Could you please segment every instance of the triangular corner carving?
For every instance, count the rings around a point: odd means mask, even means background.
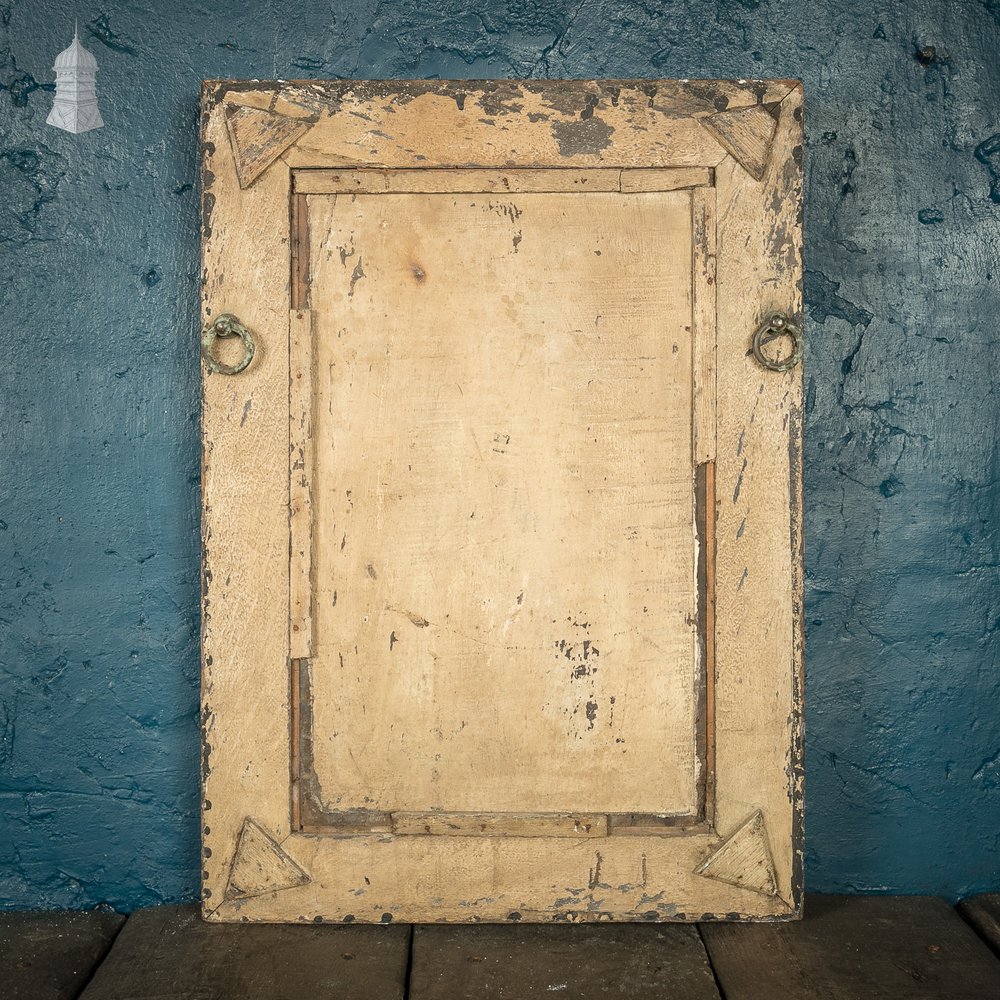
[[[304,134],[313,124],[312,120],[294,119],[266,110],[253,107],[227,104],[225,111],[226,122],[235,159],[240,186],[243,190],[250,187],[278,157]]]
[[[753,106],[715,113],[699,120],[754,179],[759,181],[763,178],[778,122],[779,104]]]
[[[777,881],[762,813],[758,810],[753,814],[724,841],[720,847],[695,869],[696,874],[771,896],[777,896]]]
[[[227,900],[245,899],[284,889],[300,886],[310,882],[310,876],[279,845],[259,824],[248,816],[244,821],[237,843],[225,896]]]

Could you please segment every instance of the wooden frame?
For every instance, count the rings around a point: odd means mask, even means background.
[[[767,372],[750,357],[749,340],[762,319],[777,309],[801,319],[801,86],[792,81],[716,82],[242,83],[211,80],[202,92],[204,319],[233,311],[259,336],[256,361],[237,379],[206,372],[204,387],[203,835],[205,916],[215,920],[624,920],[785,919],[799,914],[802,884],[801,811],[801,371]],[[694,441],[698,534],[699,622],[704,670],[697,740],[701,768],[698,814],[679,823],[646,814],[519,816],[498,828],[494,816],[399,814],[356,828],[326,829],[308,793],[309,761],[300,737],[311,644],[310,396],[307,198],[322,193],[461,191],[690,191],[693,239]]]

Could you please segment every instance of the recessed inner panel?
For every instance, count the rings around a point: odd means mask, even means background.
[[[323,807],[330,811],[610,812],[692,814],[697,808],[696,730],[698,666],[692,440],[691,193],[374,194],[308,196],[311,277],[314,453],[312,459],[314,621],[308,740]]]

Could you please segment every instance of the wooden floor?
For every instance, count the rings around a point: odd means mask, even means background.
[[[934,897],[810,896],[803,922],[771,925],[702,924],[480,925],[455,926],[207,925],[192,906],[167,906],[138,911],[127,918],[108,912],[0,912],[0,996],[5,1000],[301,1000],[444,1000],[553,997],[577,1000],[618,997],[640,1000],[845,1000],[852,998],[983,1000],[1000,997],[1000,894],[972,898],[954,908]]]

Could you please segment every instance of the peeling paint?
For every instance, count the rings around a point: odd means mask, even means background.
[[[594,155],[599,153],[610,145],[614,129],[597,117],[582,118],[577,121],[552,121],[551,126],[553,135],[558,145],[560,155],[567,157],[586,154]]]

